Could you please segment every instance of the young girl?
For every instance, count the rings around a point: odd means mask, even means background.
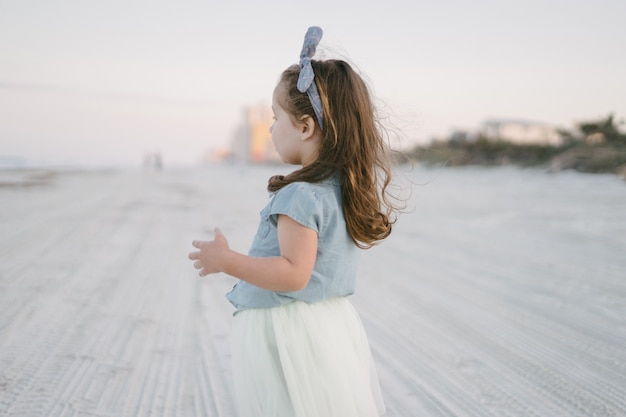
[[[214,241],[192,243],[199,250],[189,254],[201,276],[222,271],[241,280],[226,297],[236,308],[233,322],[232,361],[235,390],[240,416],[245,417],[369,417],[384,415],[385,409],[367,339],[358,315],[346,297],[354,292],[359,248],[367,249],[390,234],[396,210],[389,195],[390,167],[383,132],[375,117],[373,103],[365,83],[349,64],[340,60],[311,60],[322,34],[321,28],[311,27],[306,36],[299,64],[285,69],[273,93],[274,122],[270,130],[276,151],[284,162],[302,166],[288,175],[270,177],[268,188],[273,197],[261,212],[261,222],[247,257],[230,249],[226,237],[216,228]]]

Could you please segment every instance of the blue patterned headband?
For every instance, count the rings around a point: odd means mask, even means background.
[[[308,29],[306,33],[300,57],[300,72],[297,84],[298,90],[303,93],[306,91],[316,116],[318,122],[321,128],[323,128],[323,110],[320,96],[314,80],[315,75],[311,63],[311,59],[315,53],[317,46],[322,38],[323,32],[320,27],[313,26]]]

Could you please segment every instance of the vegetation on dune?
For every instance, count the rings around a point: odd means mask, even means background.
[[[427,146],[418,146],[405,153],[409,158],[430,165],[434,164],[450,166],[471,165],[494,166],[508,165],[531,166],[546,166],[552,170],[572,169],[580,172],[597,173],[619,173],[626,176],[626,134],[619,130],[612,115],[605,119],[580,123],[571,131],[564,130],[560,131],[563,141],[559,146],[536,144],[518,144],[502,139],[491,139],[481,136],[474,140],[452,140],[445,142],[437,142]]]

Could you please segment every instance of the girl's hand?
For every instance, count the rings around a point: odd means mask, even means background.
[[[199,276],[205,276],[212,273],[222,272],[220,265],[220,261],[224,254],[229,251],[229,246],[226,238],[223,234],[220,229],[216,227],[214,231],[215,235],[213,241],[193,241],[191,245],[200,250],[189,253],[189,259],[195,260],[194,267],[200,271]]]

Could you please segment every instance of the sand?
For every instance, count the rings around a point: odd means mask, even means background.
[[[359,311],[369,336],[390,416],[626,416],[626,182],[613,175],[587,175],[570,172],[548,174],[540,170],[467,168],[417,169],[405,175],[415,184],[407,213],[401,217],[389,241],[363,254],[357,293],[350,298]],[[259,211],[266,202],[265,182],[270,173],[286,172],[286,167],[214,166],[153,172],[134,170],[33,172],[0,172],[0,416],[235,416],[230,374],[228,338],[233,309],[224,296],[236,280],[223,274],[200,278],[187,257],[192,239],[207,239],[214,225],[220,225],[233,248],[246,252],[256,229]]]

